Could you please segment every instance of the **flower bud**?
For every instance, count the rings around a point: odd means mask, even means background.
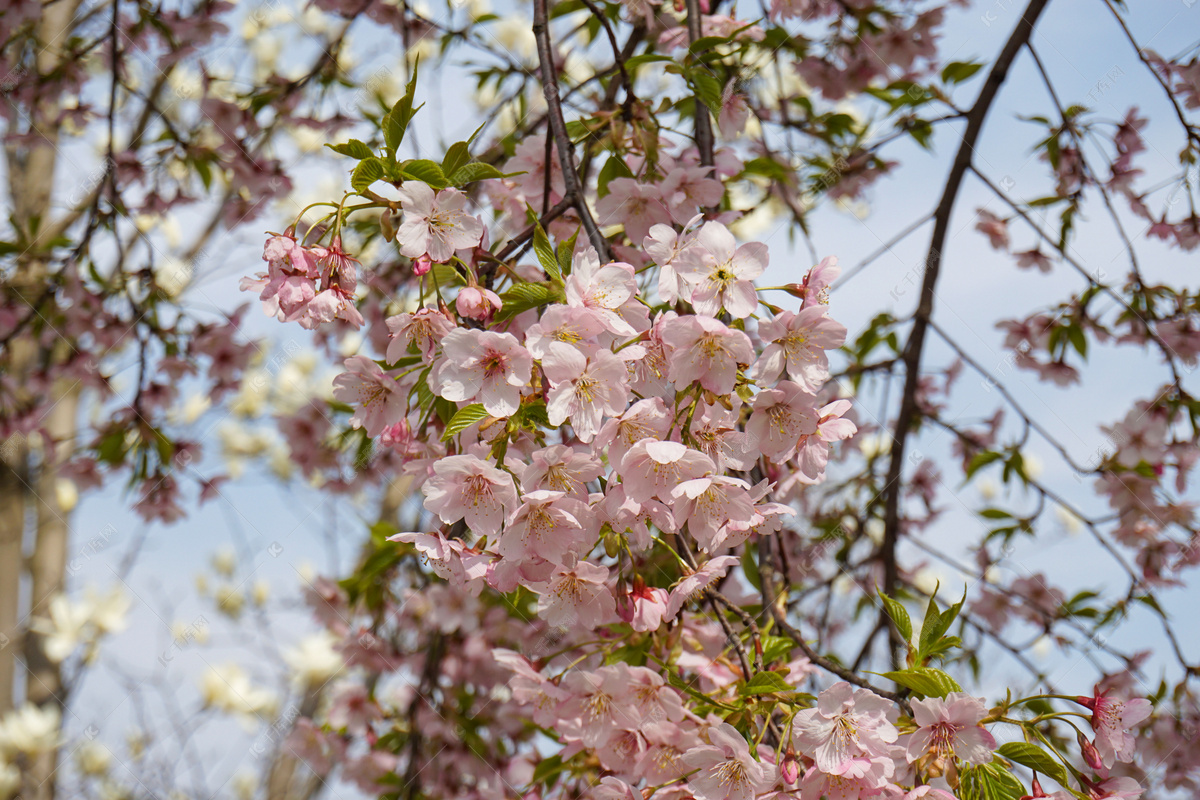
[[[1099,771],[1105,769],[1102,758],[1093,742],[1080,731],[1077,736],[1084,760],[1093,769]]]
[[[495,313],[502,305],[500,298],[492,291],[475,286],[467,286],[460,291],[456,300],[456,309],[460,315],[480,321],[490,320]]]
[[[792,785],[798,781],[799,775],[799,764],[793,751],[789,748],[783,760],[780,765],[780,772],[785,784]]]
[[[413,263],[413,269],[416,276],[422,276],[430,272],[432,265],[431,260],[427,253],[414,260]]]

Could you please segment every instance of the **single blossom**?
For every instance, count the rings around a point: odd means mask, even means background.
[[[1149,717],[1153,709],[1149,700],[1142,698],[1121,701],[1110,697],[1097,686],[1092,697],[1078,697],[1077,701],[1092,711],[1092,724],[1095,735],[1095,744],[1107,767],[1112,767],[1115,761],[1132,762],[1136,740],[1131,731]]]
[[[707,561],[699,570],[686,576],[672,588],[666,612],[665,619],[670,620],[676,617],[684,605],[701,596],[704,590],[724,577],[729,568],[741,562],[737,556],[718,556]]]
[[[592,441],[599,430],[604,416],[619,416],[624,412],[628,403],[627,368],[610,350],[599,349],[592,358],[587,358],[576,349],[565,348],[550,350],[541,364],[551,386],[547,398],[547,412],[550,423],[557,426],[569,419],[576,436],[584,443]]]
[[[854,687],[842,680],[819,694],[817,706],[797,712],[793,723],[794,741],[798,750],[814,759],[817,769],[834,776],[858,771],[862,760],[891,762],[891,744],[897,740],[898,732],[892,721],[898,715],[893,704],[868,690]]]
[[[406,400],[395,379],[387,374],[376,362],[363,355],[356,355],[345,360],[344,365],[348,371],[335,376],[333,394],[335,400],[356,406],[351,422],[352,427],[365,429],[368,436],[376,437],[385,429],[401,421],[407,410]]]
[[[396,237],[402,255],[415,259],[427,255],[433,262],[446,263],[456,250],[473,248],[480,244],[484,232],[482,222],[464,211],[468,198],[457,189],[449,188],[436,192],[425,183],[410,180],[405,182],[398,191],[405,218],[397,231]]]
[[[433,390],[441,397],[456,402],[468,402],[478,399],[490,415],[507,418],[518,410],[522,388],[529,382],[532,371],[532,357],[512,334],[457,328],[443,338],[443,357],[436,363],[430,379]]]
[[[536,490],[524,495],[520,506],[509,521],[495,550],[504,557],[522,559],[539,558],[559,564],[564,563],[569,554],[576,556],[588,549],[594,540],[587,527],[588,508],[585,504],[556,491]]]
[[[676,519],[679,524],[687,523],[689,531],[703,550],[710,553],[722,548],[729,528],[748,528],[754,517],[754,509],[747,482],[738,479],[722,476],[708,476],[682,482],[672,493]]]
[[[956,756],[971,764],[984,764],[991,761],[996,742],[990,733],[979,724],[989,712],[982,699],[960,692],[951,692],[944,698],[912,699],[913,719],[918,728],[910,737],[907,749],[907,760],[912,762],[930,753],[934,758],[949,760]]]
[[[762,274],[767,265],[768,251],[763,243],[750,243],[738,246],[732,233],[723,225],[717,222],[707,222],[697,234],[696,243],[681,260],[679,273],[692,288],[691,303],[698,313],[714,317],[723,309],[733,317],[740,319],[750,316],[759,303],[753,281]]]
[[[697,800],[752,800],[758,793],[765,792],[770,786],[771,776],[763,765],[751,756],[748,743],[737,730],[727,723],[723,723],[708,730],[709,745],[696,746],[683,755],[682,760],[687,767],[698,771],[688,778],[688,785]]]
[[[661,397],[651,397],[637,402],[630,406],[620,418],[607,420],[598,433],[593,446],[598,450],[606,448],[610,464],[619,465],[624,456],[632,446],[643,439],[661,440],[667,438],[671,425],[671,415]]]
[[[550,626],[559,627],[593,629],[601,625],[614,621],[616,614],[615,601],[606,583],[609,572],[607,568],[584,561],[580,561],[570,568],[561,567],[549,580],[533,587],[539,594],[538,613]]]
[[[476,534],[492,536],[498,532],[506,515],[518,507],[518,497],[511,475],[472,455],[454,455],[437,460],[433,465],[434,475],[421,487],[425,497],[425,507],[440,517],[443,522],[450,524],[464,518],[468,526]]]
[[[715,472],[715,465],[708,457],[677,442],[665,442],[648,439],[643,439],[630,448],[623,458],[618,472],[623,480],[626,494],[635,501],[641,503],[655,496],[666,502],[673,502],[672,492],[681,482]]]
[[[754,398],[753,411],[746,425],[746,431],[757,443],[758,448],[765,457],[777,462],[788,461],[796,452],[804,438],[817,432],[817,420],[814,396],[790,381],[782,381],[773,389],[760,391]]]
[[[669,357],[669,378],[678,390],[682,390],[697,382],[705,389],[718,395],[729,395],[736,385],[738,368],[753,362],[753,346],[748,336],[741,331],[729,328],[719,321],[708,316],[685,316],[670,320],[663,325],[662,340],[673,349]]]
[[[389,334],[389,342],[386,353],[386,357],[389,363],[394,364],[402,359],[414,347],[425,363],[430,363],[441,342],[455,327],[454,322],[438,309],[423,308],[413,313],[404,313],[385,319]]]
[[[828,317],[824,306],[818,305],[802,309],[797,315],[785,310],[773,318],[759,321],[759,334],[763,341],[768,343],[753,370],[754,379],[765,385],[774,384],[785,371],[789,378],[810,392],[817,392],[830,377],[828,361],[825,351],[841,347],[845,343],[847,328]]]
[[[502,302],[498,295],[488,289],[475,286],[465,286],[458,294],[455,303],[456,310],[461,316],[471,319],[482,321],[489,321],[502,306]]]

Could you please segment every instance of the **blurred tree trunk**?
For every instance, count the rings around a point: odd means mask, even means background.
[[[59,666],[45,657],[41,636],[27,632],[29,616],[46,613],[46,600],[63,589],[69,526],[57,497],[58,468],[74,443],[79,396],[78,383],[54,384],[50,408],[40,425],[50,439],[33,440],[16,433],[0,445],[4,457],[0,470],[0,631],[12,641],[0,650],[0,712],[12,707],[22,685],[25,700],[40,705],[63,703]],[[29,109],[30,136],[22,142],[5,144],[5,154],[14,224],[27,250],[17,258],[15,275],[6,289],[14,303],[35,306],[47,290],[49,274],[44,249],[51,230],[52,202],[58,156],[61,97],[57,90],[48,90]],[[53,76],[63,68],[80,0],[44,4],[35,31],[37,49],[27,78],[50,87],[57,85]],[[21,386],[34,365],[53,359],[60,342],[49,352],[42,349],[32,327],[9,344],[8,368],[15,385]],[[33,759],[25,767],[23,799],[47,800],[55,795],[56,752]],[[27,564],[23,558],[29,507],[33,506],[33,548]],[[17,675],[17,649],[25,653],[26,674]],[[22,572],[27,566],[29,595],[22,604]],[[20,397],[19,402],[42,398]]]

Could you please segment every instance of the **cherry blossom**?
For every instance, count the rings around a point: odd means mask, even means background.
[[[537,613],[553,626],[570,627],[578,625],[588,629],[613,621],[616,615],[615,600],[606,583],[609,573],[607,568],[584,561],[580,561],[571,567],[560,567],[550,579],[533,587],[540,594]]]
[[[727,723],[722,723],[708,730],[709,744],[696,746],[684,754],[681,760],[688,768],[699,771],[689,777],[688,784],[693,794],[700,800],[751,800],[758,794],[767,790],[771,782],[771,776],[761,763],[751,756],[747,742],[737,730]]]
[[[542,361],[543,370],[550,383],[546,412],[552,425],[560,425],[569,418],[576,435],[585,443],[592,441],[600,428],[604,415],[616,416],[624,412],[628,401],[627,371],[624,363],[607,350],[598,350],[593,357],[587,358],[577,350],[566,347],[550,351]]]
[[[363,428],[368,436],[378,436],[386,428],[399,422],[407,411],[404,395],[400,390],[396,380],[390,376],[375,362],[363,355],[356,355],[345,360],[344,365],[348,371],[337,376],[334,380],[334,399],[357,406],[351,421],[352,426]]]
[[[449,260],[455,251],[474,247],[480,243],[483,233],[483,225],[479,219],[464,211],[468,199],[457,189],[449,188],[436,192],[426,184],[419,181],[408,181],[398,190],[405,217],[396,234],[401,254],[414,259],[426,255],[434,262],[443,263]]]
[[[825,307],[818,305],[802,309],[797,315],[785,310],[773,318],[761,320],[759,324],[759,335],[768,344],[752,371],[756,380],[766,385],[774,384],[785,370],[789,378],[810,392],[816,392],[829,378],[828,360],[824,351],[841,347],[846,337],[846,328],[828,317]]]
[[[1095,735],[1095,744],[1107,768],[1112,766],[1117,761],[1130,761],[1134,753],[1135,739],[1131,732],[1134,728],[1149,717],[1152,712],[1152,706],[1149,700],[1142,698],[1121,701],[1111,698],[1097,686],[1092,697],[1078,697],[1077,701],[1092,711],[1092,724]]]
[[[435,364],[430,380],[435,392],[446,399],[457,402],[469,402],[478,398],[490,415],[501,417],[511,416],[518,410],[522,390],[530,380],[533,358],[512,334],[457,328],[442,339],[443,357]]]
[[[980,722],[989,712],[982,700],[961,692],[951,692],[944,698],[916,699],[912,701],[913,718],[918,727],[908,740],[907,757],[910,762],[929,754],[939,759],[959,758],[974,765],[991,762],[996,743],[990,732],[980,726]]]
[[[682,482],[715,472],[715,465],[707,456],[677,442],[643,439],[630,448],[621,461],[619,472],[625,483],[625,491],[630,498],[639,503],[657,497],[665,502],[673,502],[673,492]]]
[[[730,394],[736,383],[739,366],[749,365],[754,360],[752,343],[745,333],[728,327],[714,318],[702,316],[687,316],[669,320],[663,327],[662,340],[673,349],[669,357],[669,379],[681,391],[697,381],[702,388],[719,395]]]
[[[736,319],[744,318],[753,313],[759,303],[753,280],[762,274],[767,265],[768,253],[766,246],[760,243],[737,245],[732,233],[722,224],[710,221],[702,227],[696,236],[696,246],[687,250],[681,257],[680,275],[692,288],[691,301],[697,312],[715,317],[723,309]]]
[[[464,519],[471,530],[478,534],[492,536],[498,533],[505,516],[518,507],[517,493],[511,476],[473,455],[457,455],[441,458],[433,466],[434,475],[421,487],[425,497],[425,507],[437,514],[446,524]]]

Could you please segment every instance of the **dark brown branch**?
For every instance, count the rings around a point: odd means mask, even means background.
[[[906,371],[904,388],[895,427],[894,442],[884,491],[886,495],[884,538],[880,548],[884,577],[884,593],[894,596],[899,580],[896,552],[900,531],[900,507],[906,440],[917,419],[917,392],[920,375],[921,358],[929,322],[932,316],[935,292],[952,211],[964,177],[968,169],[986,117],[1015,58],[1031,35],[1036,21],[1050,0],[1031,0],[992,67],[976,101],[967,114],[966,127],[934,216],[934,227],[919,302],[913,318],[913,326],[903,353]],[[899,636],[894,629],[889,628],[893,666],[902,667]]]
[[[548,26],[547,0],[534,0],[534,12],[533,29],[537,43],[543,92],[547,103],[549,127],[556,143],[568,198],[572,199],[590,241],[597,251],[602,262],[611,261],[611,255],[608,242],[599,229],[588,207],[574,159],[573,146],[567,133],[559,92],[557,75],[554,66]],[[550,169],[548,163],[545,168]]]
[[[714,137],[711,118],[707,106],[696,93],[694,100],[695,136],[702,166],[710,168],[714,167]],[[688,37],[689,43],[693,43],[702,37],[702,31],[701,24],[702,20],[699,0],[686,0]]]

